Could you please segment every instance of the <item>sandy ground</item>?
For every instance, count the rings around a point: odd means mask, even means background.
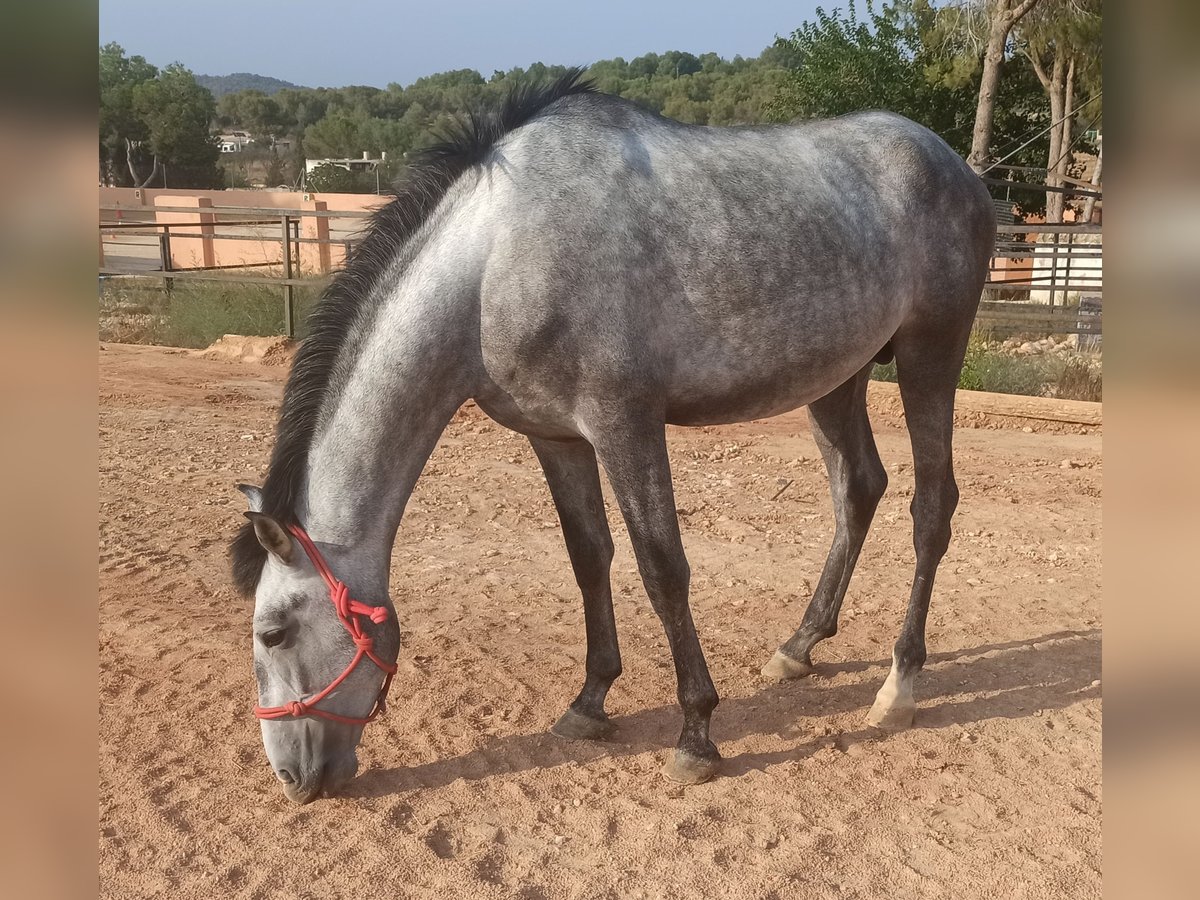
[[[1100,650],[1101,438],[1096,429],[974,415],[956,434],[956,455],[962,499],[928,623],[929,663],[919,683],[917,727],[890,737],[865,727],[864,716],[886,671],[911,578],[911,456],[892,388],[873,390],[873,420],[891,481],[847,598],[840,634],[817,649],[818,675],[796,683],[764,684],[758,670],[798,623],[833,532],[825,475],[803,412],[740,426],[672,431],[671,447],[698,628],[721,697],[712,732],[727,760],[721,778],[686,790],[663,781],[658,770],[680,727],[669,654],[636,574],[624,527],[610,508],[617,553],[612,576],[625,670],[608,699],[617,739],[598,745],[561,742],[546,732],[582,683],[582,609],[546,487],[527,443],[468,408],[449,427],[410,504],[393,563],[393,593],[406,637],[389,715],[366,730],[360,774],[342,796],[299,808],[287,803],[266,764],[252,707],[250,604],[228,582],[224,550],[245,505],[233,484],[261,477],[286,368],[200,358],[184,351],[106,345],[100,353],[100,894],[105,897],[461,897],[472,898],[1099,897],[1101,860]],[[773,502],[781,477],[795,482]]]

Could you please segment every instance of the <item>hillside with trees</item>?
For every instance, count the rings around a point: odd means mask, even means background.
[[[303,158],[340,158],[387,153],[389,163],[384,182],[397,174],[407,153],[430,143],[465,110],[504,95],[514,83],[527,79],[551,78],[568,70],[565,66],[538,64],[494,73],[488,79],[474,69],[456,70],[421,78],[407,86],[393,83],[382,89],[362,86],[340,88],[286,89],[271,95],[252,90],[224,95],[217,103],[217,124],[222,128],[242,128],[256,137],[259,148],[268,148],[281,137],[291,140],[291,152],[280,157],[286,177],[293,182],[303,169]],[[646,54],[631,61],[619,58],[594,63],[587,72],[601,90],[620,95],[684,122],[721,125],[765,122],[766,108],[786,78],[786,52],[772,47],[756,58],[726,60],[712,53],[700,55],[679,51]],[[375,177],[359,179],[361,190],[374,191]],[[246,166],[246,158],[224,162],[229,165]]]
[[[199,74],[195,76],[197,83],[208,90],[217,99],[227,94],[247,90],[254,90],[270,95],[284,89],[296,89],[302,86],[287,81],[267,76],[244,72],[225,75],[215,75]]]

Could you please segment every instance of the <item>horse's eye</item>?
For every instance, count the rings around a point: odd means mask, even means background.
[[[259,639],[264,646],[269,647],[273,647],[277,646],[283,642],[286,636],[286,629],[274,629],[260,634]]]

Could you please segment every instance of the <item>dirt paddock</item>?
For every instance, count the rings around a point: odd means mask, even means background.
[[[267,766],[252,706],[250,603],[229,585],[224,549],[246,506],[234,482],[261,479],[286,368],[207,358],[176,349],[104,345],[100,353],[100,894],[105,897],[840,898],[1099,897],[1101,861],[1101,437],[1096,428],[965,413],[955,440],[960,502],[952,546],[939,574],[928,625],[929,663],[918,684],[917,727],[888,737],[865,726],[865,713],[885,675],[912,577],[911,456],[893,386],[872,386],[872,417],[890,481],[846,600],[840,633],[816,650],[817,675],[787,684],[764,684],[758,670],[798,623],[833,534],[826,476],[803,412],[732,427],[671,430],[671,450],[698,629],[721,697],[712,732],[726,759],[721,777],[686,790],[663,781],[658,770],[680,728],[669,653],[637,576],[624,527],[612,508],[614,596],[625,671],[608,699],[618,732],[609,744],[567,743],[546,733],[582,684],[583,613],[547,489],[528,444],[468,407],[451,424],[417,487],[398,538],[391,583],[405,639],[389,715],[366,730],[359,775],[340,796],[299,808],[287,803]]]

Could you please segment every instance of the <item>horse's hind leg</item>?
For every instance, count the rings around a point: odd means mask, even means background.
[[[653,607],[662,622],[675,665],[678,699],[683,711],[684,725],[675,752],[662,771],[671,781],[698,784],[715,775],[721,759],[709,736],[710,716],[718,700],[695,629],[688,602],[690,571],[682,546],[662,419],[656,422],[620,420],[596,431],[595,450],[607,473],[627,525],[641,576]]]
[[[911,725],[916,709],[912,685],[926,658],[925,627],[935,574],[951,537],[951,520],[959,495],[953,472],[952,453],[953,411],[956,385],[963,360],[970,322],[957,333],[898,336],[895,342],[899,384],[913,451],[915,486],[911,507],[916,555],[916,566],[907,614],[894,649],[892,668],[867,717],[869,724],[891,728],[905,728]]]
[[[552,728],[553,734],[570,739],[600,739],[611,733],[612,727],[604,710],[604,702],[612,683],[622,671],[610,586],[610,567],[613,551],[594,449],[585,441],[550,441],[531,438],[531,443],[542,465],[561,523],[568,552],[583,599],[587,646],[585,683],[577,698]]]
[[[828,470],[836,524],[834,537],[823,571],[799,628],[761,671],[765,677],[780,679],[800,677],[812,671],[811,650],[819,642],[836,634],[839,612],[861,548],[878,504],[887,486],[887,476],[878,454],[866,410],[866,389],[871,367],[867,366],[853,378],[809,407],[812,431]]]

